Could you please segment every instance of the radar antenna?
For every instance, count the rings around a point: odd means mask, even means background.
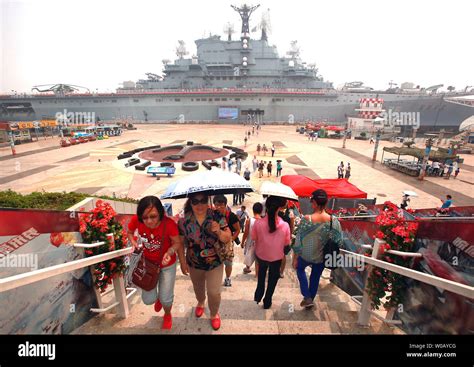
[[[295,41],[291,41],[290,45],[290,49],[287,53],[287,55],[291,56],[292,59],[296,59],[299,57],[300,53],[300,48],[297,44],[297,40],[293,40]]]
[[[397,83],[394,83],[392,79],[389,83],[390,89],[393,89],[393,86],[397,86]]]
[[[159,75],[152,73],[145,73],[145,74],[148,78],[149,81],[158,81],[162,79]]]
[[[185,43],[183,40],[180,40],[178,41],[179,45],[176,49],[176,55],[180,58],[178,59],[183,59],[184,56],[189,54],[190,53],[186,50]]]
[[[261,29],[261,40],[268,41],[268,36],[271,32],[270,12],[269,14],[270,9],[266,9],[268,10],[262,14],[262,18],[260,23],[258,26],[259,29]]]
[[[231,5],[232,8],[240,14],[242,21],[242,37],[247,37],[245,35],[250,33],[249,28],[249,23],[250,15],[261,5],[252,6],[254,7],[249,7],[248,5],[244,4],[242,7],[238,8],[237,6]]]
[[[235,33],[234,26],[234,25],[229,22],[224,27],[224,33],[228,35],[228,41],[231,41],[232,39],[232,34]]]

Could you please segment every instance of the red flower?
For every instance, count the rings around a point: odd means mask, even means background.
[[[377,231],[375,235],[375,238],[381,239],[385,239],[385,234],[383,232],[379,231]]]

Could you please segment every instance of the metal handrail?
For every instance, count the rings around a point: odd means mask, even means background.
[[[350,216],[334,216],[338,219],[351,219],[368,218],[375,218],[378,216],[376,215],[368,215]]]
[[[410,252],[406,252],[394,250],[387,250],[386,253],[394,254],[395,255],[405,257],[417,257],[415,258],[423,257],[423,254],[419,253]]]
[[[102,241],[100,242],[98,242],[90,244],[77,243],[73,244],[73,247],[80,248],[88,248],[86,249],[92,248],[99,247],[105,244],[107,242]]]
[[[429,221],[434,220],[474,220],[474,216],[472,217],[455,217],[436,216],[432,217],[416,217],[418,221],[419,220]]]
[[[381,260],[369,257],[345,250],[342,249],[339,251],[346,255],[354,257],[367,263],[396,273],[422,282],[466,297],[474,299],[474,287],[466,285],[442,278],[397,265]]]
[[[128,248],[113,251],[103,254],[93,256],[86,258],[48,267],[43,269],[32,271],[16,275],[0,279],[0,293],[6,291],[22,286],[37,282],[58,275],[79,269],[118,257],[133,253],[133,247],[126,247]]]

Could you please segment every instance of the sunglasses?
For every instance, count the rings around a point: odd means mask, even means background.
[[[191,200],[191,204],[194,205],[203,204],[207,204],[208,202],[208,198],[203,198],[199,200],[199,199],[194,198],[192,199]]]
[[[151,220],[155,220],[159,218],[159,216],[157,215],[153,215],[149,216],[142,216],[142,221]]]
[[[214,205],[217,206],[224,206],[227,204],[224,202],[215,202]]]

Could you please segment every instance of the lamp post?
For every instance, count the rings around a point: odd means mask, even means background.
[[[348,128],[347,124],[346,124],[344,132],[343,143],[343,144],[342,148],[345,149],[346,147],[346,141],[348,133]]]
[[[426,168],[430,153],[432,145],[433,145],[433,140],[432,138],[428,138],[426,141],[426,145],[425,152],[423,159],[421,170],[419,175],[418,178],[421,182],[424,179],[425,175]]]
[[[8,132],[10,140],[10,145],[12,153],[12,155],[16,155],[16,152],[14,140],[13,134],[10,130],[10,132]]]
[[[381,134],[379,128],[376,133],[376,138],[375,142],[374,151],[372,159],[372,161],[376,161],[377,154],[378,148],[379,143]]]

